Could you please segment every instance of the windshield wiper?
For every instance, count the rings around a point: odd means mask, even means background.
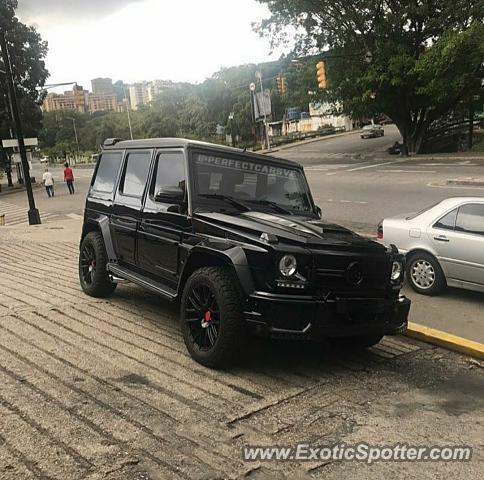
[[[280,206],[280,205],[275,202],[273,202],[268,200],[264,200],[260,199],[262,200],[247,200],[247,202],[252,203],[259,205],[265,205],[273,207],[276,210],[282,213],[291,214],[289,215],[294,215],[294,212],[290,211],[290,210]]]
[[[210,198],[226,201],[228,203],[237,208],[241,211],[251,211],[251,208],[246,205],[243,203],[230,196],[221,194],[198,194],[199,197]]]

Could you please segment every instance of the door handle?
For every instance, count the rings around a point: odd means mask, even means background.
[[[441,235],[442,236],[434,237],[434,238],[436,241],[445,242],[447,243],[451,241],[445,236]]]

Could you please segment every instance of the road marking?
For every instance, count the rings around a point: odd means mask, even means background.
[[[7,226],[18,225],[28,225],[28,210],[26,207],[20,206],[6,202],[0,201],[0,215],[5,214],[5,223]],[[41,221],[54,218],[59,215],[40,211]]]
[[[329,176],[332,176],[337,174],[339,172],[333,172],[332,173],[328,173],[325,175]]]
[[[401,162],[401,160],[397,161],[392,161],[376,164],[365,165],[360,167],[349,169],[345,171],[349,172],[352,172],[366,169],[378,167],[380,166],[393,164]]]
[[[420,165],[427,166],[442,166],[446,167],[465,166],[477,166],[477,164],[473,163],[470,162],[472,161],[461,161],[463,162],[452,163],[454,164],[444,163],[423,163]]]
[[[66,215],[68,216],[66,217],[72,218],[70,219],[80,220],[78,219],[83,219],[83,215],[78,214],[74,213],[70,213]]]
[[[395,169],[380,169],[376,170],[379,172],[392,173],[437,173],[436,171],[422,170],[413,170]]]
[[[341,200],[327,199],[325,199],[327,200],[322,199],[321,202],[330,203],[335,203],[352,204],[356,204],[365,205],[369,203],[365,201]]]

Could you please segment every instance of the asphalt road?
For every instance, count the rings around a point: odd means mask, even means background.
[[[403,213],[419,211],[423,208],[451,196],[484,196],[484,188],[445,186],[445,180],[462,177],[484,177],[484,157],[480,160],[439,160],[435,161],[430,158],[408,159],[386,154],[386,148],[394,143],[400,137],[395,126],[389,125],[385,127],[385,137],[361,140],[358,133],[346,135],[303,145],[274,153],[275,156],[296,161],[304,166],[315,201],[322,209],[324,218],[342,224],[362,233],[375,234],[378,222],[386,217]]]

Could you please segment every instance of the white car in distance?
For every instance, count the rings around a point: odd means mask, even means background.
[[[407,280],[416,292],[427,295],[435,295],[442,292],[448,286],[484,292],[484,197],[457,197],[446,199],[417,213],[387,218],[378,225],[377,239],[386,245],[394,244],[406,257],[407,262],[406,271]]]

